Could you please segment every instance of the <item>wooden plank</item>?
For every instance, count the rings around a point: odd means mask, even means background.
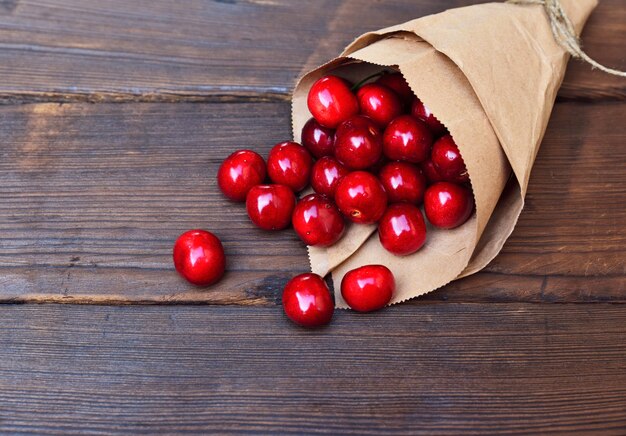
[[[623,434],[626,430],[626,312],[621,305],[452,304],[423,306],[399,306],[366,316],[340,311],[329,328],[310,332],[292,327],[278,308],[255,308],[180,306],[169,307],[36,305],[4,306],[0,324],[0,350],[0,431],[4,434],[168,433],[183,432],[193,433],[334,434]]]
[[[206,1],[188,0],[173,2],[166,0],[112,0],[105,2],[94,0],[13,0],[0,3],[0,101],[189,101],[241,98],[262,98],[287,99],[299,73],[337,55],[346,44],[362,33],[454,7],[480,3],[485,0],[399,0],[392,4],[362,0],[319,0],[314,2],[279,0]],[[591,19],[584,35],[585,47],[591,56],[616,68],[626,68],[623,46],[626,18],[626,8],[621,0],[603,0]],[[592,71],[584,63],[571,66],[561,93],[563,99],[625,99],[626,91],[623,80]]]
[[[0,155],[0,301],[106,302],[111,303],[143,302],[242,304],[275,304],[288,278],[307,269],[306,249],[291,232],[265,233],[249,224],[243,206],[224,201],[213,180],[221,160],[236,148],[249,147],[266,154],[272,144],[289,137],[289,104],[280,102],[240,104],[70,104],[35,104],[0,108],[4,142]],[[455,283],[427,296],[426,300],[471,301],[626,301],[625,259],[626,255],[626,210],[622,207],[626,174],[626,128],[621,121],[624,104],[558,104],[531,178],[527,207],[503,252],[479,275]],[[170,256],[172,243],[181,232],[195,227],[213,229],[225,242],[230,271],[221,283],[208,290],[190,287],[174,274]]]

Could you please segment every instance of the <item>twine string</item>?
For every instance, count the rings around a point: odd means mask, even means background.
[[[604,72],[617,76],[626,77],[626,71],[622,71],[604,66],[587,55],[582,49],[580,40],[571,21],[565,12],[559,0],[507,0],[507,3],[521,5],[528,4],[543,5],[548,16],[552,32],[557,42],[574,58],[579,59]]]

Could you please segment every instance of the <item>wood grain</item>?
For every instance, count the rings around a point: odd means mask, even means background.
[[[340,311],[329,328],[311,332],[292,327],[278,308],[97,306],[41,305],[3,306],[0,321],[0,346],[4,356],[0,361],[0,432],[5,434],[170,433],[361,434],[623,434],[626,430],[626,312],[618,305],[448,304],[444,305],[400,306],[366,316]]]
[[[450,8],[480,3],[485,0],[399,0],[392,3],[363,0],[271,1],[243,0],[222,1],[188,0],[173,2],[166,0],[81,0],[12,0],[1,3],[0,14],[0,102],[153,101],[207,101],[241,99],[287,99],[296,79],[301,72],[335,56],[359,34]],[[585,48],[591,56],[616,68],[626,69],[623,41],[626,30],[626,8],[622,0],[603,0],[592,16],[583,36]],[[592,71],[586,64],[574,63],[571,67],[560,94],[563,99],[626,99],[626,86],[623,80]]]
[[[243,104],[39,104],[0,107],[4,142],[0,158],[0,301],[29,301],[121,303],[135,302],[152,303],[275,304],[287,279],[308,269],[306,249],[291,232],[265,233],[251,226],[242,205],[226,202],[219,192],[214,179],[220,161],[236,148],[254,148],[265,154],[274,143],[290,137],[288,102]],[[626,302],[626,210],[623,206],[626,177],[626,151],[622,146],[626,139],[622,104],[567,104],[557,104],[531,179],[526,207],[515,231],[499,256],[477,277],[457,282],[429,296],[427,300],[469,301]],[[183,230],[209,227],[223,239],[229,261],[227,278],[212,289],[189,288],[173,271],[170,255],[173,241]]]

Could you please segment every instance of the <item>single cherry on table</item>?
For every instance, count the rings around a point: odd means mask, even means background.
[[[387,204],[387,195],[381,183],[375,176],[368,172],[362,171],[355,171],[347,175],[340,180],[335,193],[335,201],[340,211],[352,222],[364,224],[371,224],[376,222],[381,218],[385,211]]]
[[[439,228],[447,229],[451,229],[459,226],[466,222],[473,212],[474,204],[474,199],[471,190],[463,186],[448,182],[439,182],[430,186],[426,191],[424,198],[424,209],[426,216],[432,225]]]
[[[351,170],[363,170],[368,168],[375,164],[381,158],[383,150],[382,135],[375,123],[369,118],[361,115],[357,115],[350,118],[341,124],[336,131],[335,140],[335,158]]]
[[[301,135],[301,139],[302,143],[315,158],[320,158],[326,156],[330,156],[334,154],[335,133],[334,129],[328,128],[323,126],[313,118],[311,117],[303,127]]]
[[[259,185],[252,188],[248,194],[246,201],[246,208],[251,221],[260,228],[266,230],[280,230],[290,226],[293,211],[296,203],[296,199],[292,190],[288,186],[277,184]]]
[[[387,193],[389,203],[405,202],[418,205],[422,203],[424,193],[426,189],[427,181],[421,170],[418,166],[404,162],[389,162],[381,168],[378,174],[379,179]]]
[[[465,183],[469,181],[469,175],[467,171],[466,166],[458,148],[451,135],[445,135],[438,139],[432,147],[431,156],[432,161],[438,172],[445,181],[457,183]]]
[[[336,188],[339,180],[349,173],[349,170],[342,164],[334,158],[329,156],[325,156],[316,161],[312,168],[311,177],[311,187],[319,194],[324,195],[329,198],[333,199],[335,194]]]
[[[395,279],[392,272],[385,266],[381,265],[366,265],[350,271],[343,277],[341,284],[341,292],[342,296],[348,305],[353,309],[360,312],[369,312],[381,309],[389,303],[395,291]]]
[[[370,83],[362,86],[357,92],[357,96],[361,113],[372,119],[379,127],[383,129],[395,118],[402,114],[402,103],[399,96],[391,89],[383,85],[376,83]]]
[[[310,194],[301,199],[296,205],[292,217],[293,228],[302,241],[307,245],[325,247],[332,245],[342,237],[345,229],[345,222],[343,217],[333,202],[321,195],[317,194]]]
[[[291,321],[301,326],[309,328],[319,327],[328,324],[332,318],[334,311],[334,304],[328,287],[321,276],[311,273],[306,273],[297,276],[291,279],[284,288],[282,296],[282,301],[284,312]]]
[[[313,161],[311,156],[305,147],[293,141],[287,141],[275,145],[270,151],[268,157],[267,168],[270,179],[275,183],[285,185],[291,188],[294,192],[298,192],[302,190],[308,185]]]
[[[379,222],[378,227],[379,239],[383,247],[388,251],[396,255],[403,256],[417,252],[425,243],[427,234],[425,222],[421,212],[417,206],[406,203],[397,203],[389,206]]]
[[[383,136],[383,152],[386,157],[392,160],[407,161],[407,162],[416,163],[422,162],[428,158],[433,141],[433,135],[425,123],[409,115],[403,115],[394,119],[387,127]]]
[[[234,201],[241,202],[245,201],[247,193],[254,186],[263,183],[266,176],[266,164],[262,157],[257,153],[251,150],[239,150],[228,156],[222,163],[218,171],[217,178],[218,186],[225,196]]]
[[[212,233],[204,230],[197,229],[188,231],[179,236],[174,244],[173,253],[173,259],[175,268],[181,276],[191,283],[198,286],[207,286],[215,283],[220,280],[224,274],[226,261],[223,247],[219,238]]]
[[[345,120],[359,113],[359,105],[358,100],[350,88],[351,85],[344,79],[332,75],[328,75],[321,78],[314,83],[309,91],[307,98],[307,105],[314,118],[323,126],[334,129]]]

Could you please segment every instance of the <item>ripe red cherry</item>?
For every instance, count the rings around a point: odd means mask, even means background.
[[[223,276],[225,269],[225,256],[223,247],[219,239],[213,233],[203,230],[190,230],[179,236],[174,245],[173,252],[173,259],[175,267],[179,274],[192,284],[200,286],[207,286],[215,283]]]
[[[404,162],[389,162],[379,171],[379,178],[388,196],[389,203],[407,202],[414,204],[421,204],[426,187],[426,180],[420,168],[414,165]]]
[[[434,135],[436,137],[440,136],[447,132],[446,128],[418,98],[414,98],[411,108],[411,114],[415,117],[424,121],[427,125]]]
[[[274,184],[272,185],[259,185],[252,188],[248,194],[246,201],[246,208],[251,221],[260,228],[266,230],[280,230],[289,226],[296,201],[293,191],[285,185]]]
[[[387,87],[376,83],[363,85],[357,92],[357,96],[359,103],[361,113],[369,117],[380,127],[385,128],[391,121],[402,113],[402,103],[399,97],[394,91]]]
[[[395,280],[391,271],[386,267],[382,265],[366,265],[348,272],[344,277],[341,283],[341,292],[344,299],[349,306],[353,309],[360,312],[369,312],[383,308],[390,301],[395,290]]]
[[[428,184],[432,184],[438,182],[443,181],[443,177],[439,173],[438,169],[435,166],[430,158],[419,164],[421,169],[427,180]]]
[[[390,205],[378,224],[379,239],[384,248],[391,253],[401,256],[412,254],[420,249],[424,244],[426,240],[426,226],[420,209],[416,206],[406,203],[399,203]]]
[[[437,227],[445,229],[449,229],[457,227],[466,222],[473,212],[474,204],[473,196],[471,192],[468,188],[449,182],[440,182],[432,185],[426,191],[424,199],[424,211],[430,223]]]
[[[404,105],[407,105],[411,103],[414,97],[413,91],[411,89],[409,85],[401,73],[397,73],[385,74],[378,79],[377,79],[375,83],[385,86],[393,90],[401,99]]]
[[[218,185],[223,194],[232,200],[240,202],[245,201],[248,191],[254,186],[263,182],[266,176],[266,167],[265,162],[261,156],[255,152],[250,150],[240,150],[233,153],[224,160],[218,171],[217,179]]]
[[[370,173],[363,171],[356,171],[347,175],[340,180],[335,193],[335,201],[340,211],[350,220],[357,223],[366,224],[370,224],[379,220],[385,211],[387,204],[387,195],[382,185],[377,178]]]
[[[318,194],[310,194],[301,199],[297,204],[294,210],[292,218],[292,223],[295,231],[303,242],[308,245],[326,247],[332,245],[342,237],[345,229],[345,223],[343,217],[332,201]]]
[[[469,176],[465,164],[457,146],[450,135],[445,135],[437,140],[433,146],[431,154],[432,161],[438,172],[445,181],[457,183],[464,183],[469,181]]]
[[[329,156],[325,156],[318,160],[313,166],[311,177],[311,187],[318,193],[324,195],[331,199],[334,198],[337,185],[340,179],[349,173],[348,169],[334,158]]]
[[[371,119],[359,115],[351,118],[340,125],[336,131],[335,146],[335,157],[348,168],[356,170],[369,168],[379,160],[382,154],[382,136],[376,125]]]
[[[332,318],[334,310],[334,304],[328,287],[320,275],[309,273],[305,273],[295,277],[288,282],[284,289],[282,297],[282,302],[284,311],[288,318],[295,323],[301,326],[309,328],[319,327],[328,324]]]
[[[287,141],[274,146],[269,153],[267,166],[270,179],[275,183],[285,185],[289,187],[295,192],[302,190],[308,185],[313,162],[310,154],[304,147],[295,142]]]
[[[386,157],[392,160],[398,160],[418,163],[428,158],[433,139],[432,134],[425,123],[408,115],[403,115],[393,120],[388,126],[383,135],[383,151]]]
[[[313,117],[303,126],[301,138],[303,144],[314,157],[319,158],[333,154],[335,138],[333,129],[327,128],[318,123]]]
[[[330,75],[321,78],[314,83],[308,94],[307,103],[309,110],[315,119],[322,125],[329,128],[335,128],[341,123],[359,112],[359,106],[357,98],[351,90],[349,84],[345,79]]]

